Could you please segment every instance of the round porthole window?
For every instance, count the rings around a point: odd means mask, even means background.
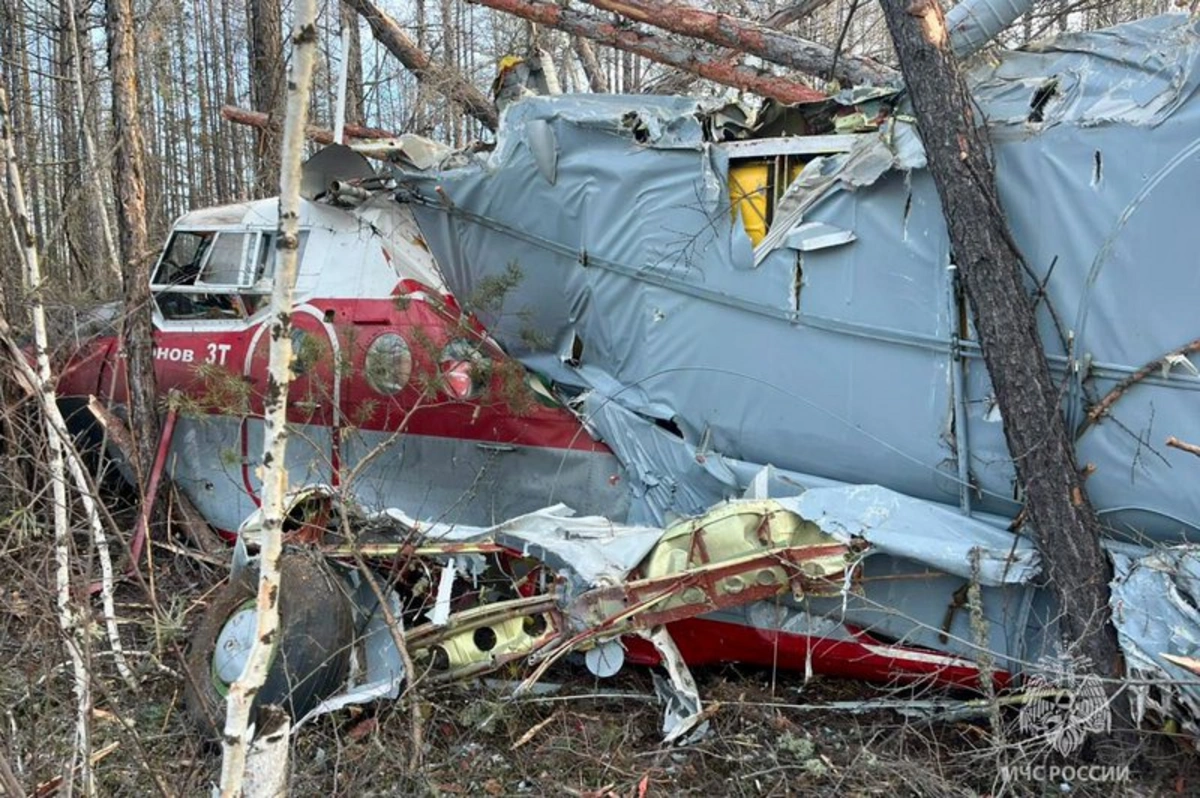
[[[486,386],[487,375],[486,358],[479,350],[468,341],[459,340],[449,343],[444,349],[439,363],[445,391],[449,396],[459,400],[467,400],[477,397]]]
[[[379,393],[388,395],[397,393],[407,385],[412,372],[412,358],[410,348],[403,337],[395,333],[383,333],[374,339],[368,348],[365,359],[365,378],[372,389]]]

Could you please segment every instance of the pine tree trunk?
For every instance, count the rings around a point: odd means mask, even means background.
[[[257,192],[259,196],[270,196],[277,191],[279,184],[280,127],[284,112],[285,93],[283,80],[284,74],[282,35],[282,20],[279,0],[249,0],[249,13],[251,29],[251,99],[254,109],[268,114],[272,124],[258,131],[255,155],[256,163]]]
[[[979,127],[964,79],[949,46],[944,17],[936,0],[884,0],[883,6],[927,154],[929,168],[940,195],[957,267],[969,300],[982,351],[1003,418],[1008,447],[1025,494],[1028,509],[1047,576],[1060,604],[1062,632],[1073,653],[1087,657],[1098,676],[1118,678],[1123,670],[1115,629],[1109,623],[1109,583],[1113,570],[1100,545],[1101,525],[1086,495],[1060,407],[1059,390],[1052,377],[1037,329],[1033,302],[1023,278],[1023,259],[1008,231],[998,197],[985,128]],[[1120,719],[1123,701],[1114,707]]]
[[[79,168],[80,179],[87,186],[89,197],[86,216],[95,218],[95,224],[83,224],[85,252],[92,253],[100,252],[105,262],[103,272],[119,276],[122,271],[106,202],[101,165],[94,139],[86,116],[84,51],[81,46],[81,38],[77,22],[79,17],[73,0],[64,0],[62,14],[67,24],[64,38],[69,41],[69,48],[65,54],[72,64],[70,79],[73,90],[75,105],[72,116],[78,119],[80,138],[83,144],[83,161]],[[101,250],[89,244],[98,225],[103,246]]]
[[[349,48],[345,55],[349,63],[347,78],[346,111],[345,123],[349,125],[364,125],[365,121],[361,39],[358,16],[352,7],[347,4],[344,0],[340,0],[341,25],[346,26],[349,31]]]
[[[584,0],[589,4],[603,10],[619,14],[624,18],[731,48],[738,57],[748,53],[810,75],[827,77],[831,74],[845,84],[884,84],[897,78],[894,71],[877,62],[848,53],[841,53],[836,59],[833,49],[819,43],[809,41],[774,30],[771,21],[762,24],[665,0]],[[786,22],[794,21],[787,17],[776,17]]]
[[[145,485],[157,446],[158,432],[153,346],[152,300],[149,287],[152,258],[147,235],[144,171],[144,146],[138,107],[137,61],[132,0],[107,0],[107,29],[112,90],[112,108],[115,144],[113,180],[117,197],[119,244],[122,260],[124,303],[122,345],[126,363],[130,424],[137,446],[134,468],[140,485]],[[144,507],[153,497],[142,496]]]
[[[422,84],[426,83],[460,106],[489,129],[494,130],[498,124],[498,116],[492,101],[449,64],[439,64],[414,42],[394,20],[370,0],[345,0],[369,25],[375,38],[389,50]]]
[[[808,102],[825,98],[824,94],[795,80],[761,73],[757,70],[729,63],[716,56],[701,52],[687,45],[666,38],[548,2],[520,0],[467,0],[472,3],[488,7],[598,42],[625,52],[636,54],[652,61],[692,72],[712,81],[770,98],[786,104]],[[357,3],[367,0],[352,0]]]

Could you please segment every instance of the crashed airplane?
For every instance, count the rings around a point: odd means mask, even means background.
[[[1002,686],[1064,657],[1053,595],[1041,584],[1038,551],[1016,519],[1022,501],[992,390],[955,272],[939,201],[901,90],[862,87],[813,104],[755,110],[674,97],[584,95],[525,98],[507,107],[494,150],[456,152],[410,136],[382,146],[390,164],[378,172],[344,148],[325,149],[308,164],[297,306],[288,469],[294,491],[282,595],[283,651],[259,700],[285,702],[296,717],[400,693],[405,678],[398,633],[423,684],[458,681],[522,662],[526,685],[566,654],[578,651],[599,677],[632,663],[664,665],[668,739],[687,735],[705,716],[687,666],[731,661],[873,679]],[[1110,531],[1114,614],[1138,709],[1173,716],[1196,735],[1200,695],[1188,664],[1200,648],[1200,493],[1193,489],[1199,461],[1163,440],[1198,438],[1195,324],[1194,187],[1200,180],[1200,24],[1174,14],[1001,51],[970,75],[995,151],[1000,195],[1038,296],[1038,321],[1094,503]],[[193,637],[192,710],[211,714],[241,669],[250,642],[266,325],[277,204],[268,200],[193,212],[177,221],[153,276],[159,388],[185,397],[165,444],[170,476],[215,528],[237,534],[234,574]],[[94,395],[119,408],[126,389],[114,337],[86,341],[64,372],[59,391],[77,412]]]

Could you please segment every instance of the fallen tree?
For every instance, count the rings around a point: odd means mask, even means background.
[[[817,90],[791,79],[765,74],[753,69],[731,63],[719,55],[706,54],[655,35],[614,24],[575,10],[544,2],[520,0],[468,0],[473,3],[507,13],[649,59],[658,63],[688,71],[718,83],[790,104],[824,99],[825,95]],[[356,3],[366,0],[351,0]]]
[[[436,62],[410,39],[393,19],[370,0],[345,0],[368,23],[374,37],[382,44],[420,81],[439,91],[490,130],[495,130],[498,125],[498,113],[492,101],[455,70]]]
[[[1024,281],[1023,259],[1008,230],[997,192],[986,129],[978,123],[966,84],[951,48],[945,18],[936,0],[885,0],[882,5],[927,154],[928,166],[939,193],[959,275],[969,301],[982,352],[1004,422],[1004,430],[1048,580],[1058,600],[1063,633],[1072,655],[1085,657],[1092,672],[1108,679],[1110,697],[1122,672],[1122,659],[1109,607],[1112,567],[1100,544],[1101,524],[1086,494],[1071,439],[1060,410],[1059,389],[1051,374],[1036,324],[1034,304]],[[1128,718],[1128,708],[1118,704],[1112,707],[1118,723]]]
[[[748,53],[780,65],[815,76],[835,79],[848,84],[883,84],[898,81],[895,71],[875,61],[843,53],[839,54],[827,46],[783,33],[766,25],[724,14],[705,11],[689,5],[661,0],[583,0],[599,9],[615,13],[626,19],[730,48],[737,53]]]
[[[228,121],[260,129],[272,124],[268,114],[228,105],[221,107],[221,116]],[[343,126],[345,135],[350,138],[378,140],[397,138],[399,134],[375,128],[347,124]],[[331,130],[314,125],[305,125],[304,136],[308,139],[324,144],[334,143],[334,134]]]

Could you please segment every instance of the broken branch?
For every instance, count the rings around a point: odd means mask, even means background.
[[[221,116],[228,121],[261,129],[273,124],[269,119],[269,114],[245,109],[225,104],[221,109]],[[350,138],[374,140],[396,138],[398,134],[379,129],[347,124],[344,127],[345,135]],[[322,144],[334,144],[334,136],[331,130],[314,125],[305,125],[305,137]]]
[[[1183,441],[1171,435],[1166,441],[1167,446],[1185,451],[1200,457],[1200,446]]]
[[[492,101],[455,70],[436,62],[410,39],[393,19],[369,0],[345,0],[368,23],[374,37],[390,51],[418,80],[431,86],[462,107],[464,111],[477,120],[490,130],[495,130],[498,125],[498,113]]]
[[[520,0],[468,0],[475,4],[482,5],[604,44],[611,47],[645,57],[650,60],[697,74],[709,80],[789,104],[822,100],[826,95],[808,86],[786,78],[762,74],[746,67],[728,63],[718,56],[702,53],[655,35],[616,25],[574,10],[549,3]],[[364,0],[351,0],[356,4]]]
[[[895,71],[870,59],[843,54],[839,57],[833,50],[821,44],[783,33],[765,25],[726,14],[706,11],[685,4],[652,0],[584,0],[589,4],[631,20],[754,55],[783,66],[816,76],[833,78],[848,84],[884,84],[899,81]]]
[[[1090,409],[1076,434],[1077,441],[1087,429],[1106,415],[1114,404],[1132,387],[1163,367],[1164,363],[1170,363],[1173,358],[1185,357],[1200,350],[1200,339],[1196,339],[1185,345],[1148,362],[1114,386],[1105,396]]]

